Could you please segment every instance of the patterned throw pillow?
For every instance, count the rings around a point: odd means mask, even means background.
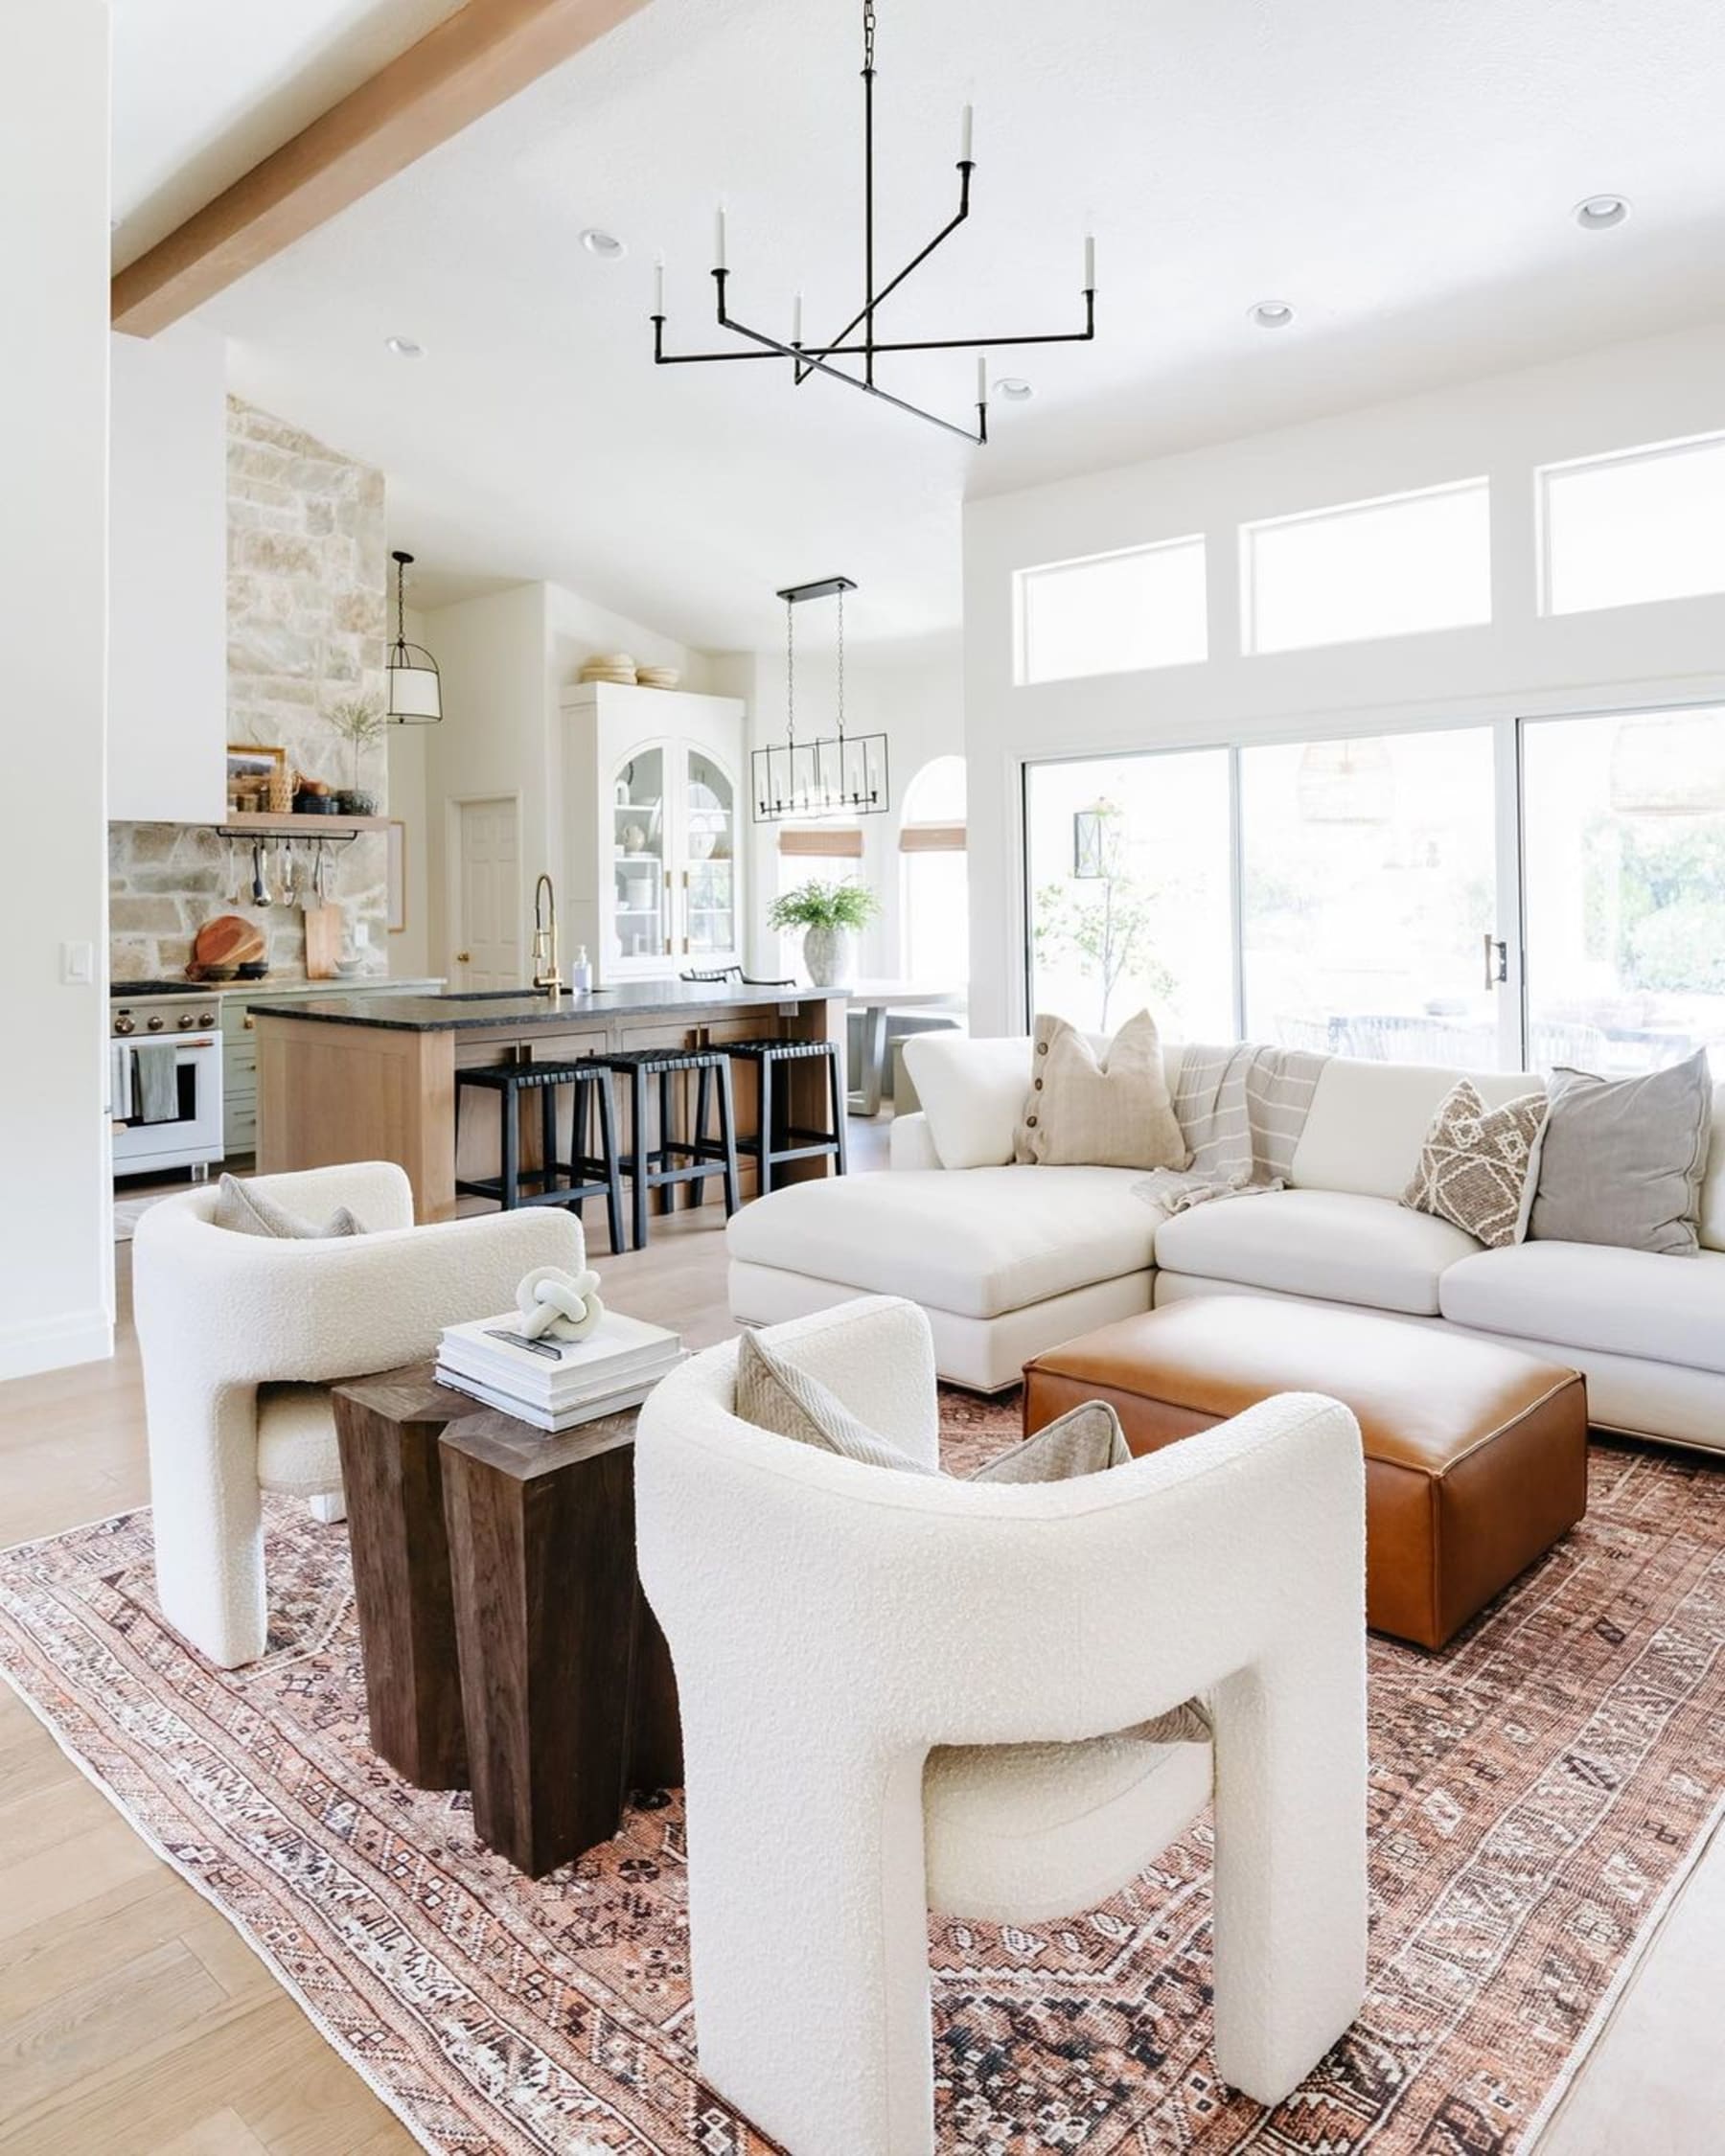
[[[1491,1249],[1505,1247],[1524,1239],[1533,1155],[1548,1113],[1548,1096],[1540,1092],[1522,1095],[1497,1109],[1487,1109],[1475,1084],[1462,1078],[1442,1101],[1424,1141],[1416,1170],[1402,1198],[1402,1204],[1453,1223]]]

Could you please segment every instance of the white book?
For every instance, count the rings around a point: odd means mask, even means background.
[[[605,1396],[564,1410],[516,1399],[464,1374],[440,1370],[438,1381],[488,1406],[548,1434],[557,1434],[637,1407],[653,1389],[653,1383],[630,1384]]]
[[[513,1368],[500,1369],[461,1365],[440,1355],[435,1365],[438,1381],[482,1388],[501,1400],[556,1413],[563,1413],[610,1397],[623,1389],[653,1386],[685,1358],[680,1350],[649,1365],[635,1365],[621,1372],[601,1374],[571,1387],[538,1389],[520,1381]]]
[[[566,1399],[622,1380],[633,1371],[658,1371],[682,1354],[679,1335],[619,1313],[607,1312],[596,1331],[582,1342],[528,1342],[520,1332],[518,1313],[508,1312],[497,1317],[444,1328],[438,1359],[450,1369],[462,1369],[537,1400]]]

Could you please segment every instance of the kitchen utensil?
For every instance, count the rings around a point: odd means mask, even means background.
[[[193,966],[206,978],[216,969],[236,968],[249,961],[263,961],[266,948],[265,934],[258,925],[236,914],[222,914],[205,923],[195,935],[192,952]]]
[[[262,840],[255,837],[252,843],[252,883],[250,902],[253,906],[263,908],[270,906],[270,898],[264,880],[264,850]]]
[[[306,973],[310,979],[328,979],[336,976],[342,951],[343,917],[340,906],[314,902],[304,908]]]

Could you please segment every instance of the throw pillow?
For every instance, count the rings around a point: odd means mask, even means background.
[[[1157,1026],[1148,1010],[1127,1021],[1099,1057],[1090,1041],[1065,1020],[1042,1015],[1036,1019],[1032,1044],[1032,1079],[1018,1135],[1016,1158],[1037,1165],[1084,1164],[1135,1168],[1184,1168],[1189,1157],[1170,1098]]]
[[[349,1207],[339,1205],[325,1224],[320,1226],[302,1220],[252,1184],[225,1173],[220,1180],[214,1224],[218,1227],[247,1234],[284,1239],[324,1239],[355,1236],[366,1232]]]
[[[924,1464],[855,1417],[826,1386],[774,1351],[750,1331],[740,1337],[733,1410],[739,1418],[765,1430],[864,1464],[936,1477],[944,1471]],[[1127,1462],[1131,1456],[1115,1410],[1102,1402],[1082,1404],[974,1473],[971,1480],[1008,1483],[1052,1482],[1092,1474]]]
[[[1544,1136],[1530,1231],[1533,1238],[1601,1244],[1663,1254],[1697,1255],[1697,1222],[1712,1125],[1713,1088],[1707,1052],[1702,1050],[1681,1064],[1633,1078],[1612,1081],[1572,1069],[1557,1069],[1551,1080],[1552,1104]]]
[[[1415,1171],[1401,1198],[1404,1205],[1451,1222],[1489,1248],[1502,1248],[1521,1240],[1526,1231],[1524,1200],[1530,1182],[1535,1148],[1549,1109],[1545,1093],[1524,1094],[1496,1109],[1488,1109],[1471,1079],[1460,1080],[1440,1104],[1425,1138]]]

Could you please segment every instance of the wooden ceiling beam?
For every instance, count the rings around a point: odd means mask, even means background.
[[[466,4],[263,161],[111,280],[111,320],[116,329],[147,338],[162,331],[604,34],[646,0],[467,0]]]

